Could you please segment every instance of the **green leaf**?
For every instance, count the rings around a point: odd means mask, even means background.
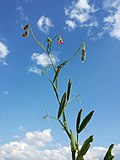
[[[66,100],[67,96],[66,91],[62,97],[62,99],[59,107],[58,116],[58,120],[60,117],[63,113],[65,109],[66,105]]]
[[[112,154],[112,150],[114,146],[114,144],[111,144],[109,147],[107,152],[104,158],[104,160],[113,160],[114,158],[114,156]]]
[[[86,139],[81,148],[78,154],[79,154],[80,157],[82,157],[86,154],[90,147],[90,143],[93,142],[93,135],[91,136],[87,139]]]
[[[76,127],[76,132],[79,133],[79,126],[81,118],[82,113],[82,109],[81,109],[78,114],[77,116]]]
[[[92,117],[92,116],[94,112],[95,111],[91,111],[83,120],[78,130],[78,133],[80,133],[86,126]]]
[[[55,82],[57,77],[58,77],[59,73],[62,68],[67,62],[68,61],[64,61],[64,62],[60,64],[57,68],[53,81],[53,84]]]
[[[69,100],[71,89],[72,85],[72,81],[70,79],[68,83],[67,96],[67,102]]]

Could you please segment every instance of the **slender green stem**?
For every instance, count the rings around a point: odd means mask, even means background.
[[[57,91],[56,88],[52,82],[52,85],[55,92],[59,105],[60,105],[60,99]]]
[[[77,144],[79,139],[78,138],[78,132],[77,135]]]
[[[75,160],[75,155],[76,151],[72,151],[72,160]]]
[[[62,122],[60,121],[62,120],[58,119],[59,122],[62,126],[66,132],[69,138],[70,140],[71,138],[71,136],[69,132]]]
[[[31,28],[30,31],[32,35],[33,38],[42,49],[46,52],[47,52],[47,49],[38,41],[33,32]]]
[[[50,51],[49,53],[48,51],[37,39],[32,30],[31,28],[30,31],[32,35],[33,38],[42,49],[47,53],[49,57],[54,70],[56,73],[56,69],[53,62],[51,55]]]
[[[56,73],[56,67],[54,65],[51,54],[50,52],[47,52],[51,62],[53,68],[55,73]]]
[[[53,40],[59,36],[57,35],[53,37],[52,40],[53,41],[55,41]]]
[[[56,118],[57,117],[52,116],[48,116],[58,121],[66,132],[69,138],[71,139],[70,133],[69,132],[64,125],[61,120]]]
[[[56,88],[53,83],[49,77],[45,72],[44,74],[47,78],[51,84],[53,88],[57,99],[60,106],[60,99],[57,91]]]
[[[67,60],[67,62],[71,61],[78,53],[80,51],[81,47],[79,47],[77,51]]]

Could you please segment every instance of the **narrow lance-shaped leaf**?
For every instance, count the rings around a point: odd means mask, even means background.
[[[114,158],[114,156],[112,154],[112,150],[114,146],[114,144],[111,144],[109,147],[107,152],[104,158],[104,160],[113,160]]]
[[[65,109],[66,105],[66,100],[67,96],[66,91],[62,97],[62,99],[59,107],[58,116],[58,120],[60,117],[63,113]]]
[[[95,111],[91,111],[83,120],[78,130],[78,133],[80,133],[86,126],[92,117],[92,116],[94,112]]]
[[[87,152],[90,147],[90,143],[93,142],[93,135],[91,136],[87,139],[86,139],[81,148],[78,154],[80,157],[83,157]]]
[[[78,134],[79,130],[79,126],[81,118],[82,113],[82,109],[81,108],[77,116],[76,127],[76,131]]]
[[[70,79],[68,83],[67,96],[67,102],[69,100],[71,89],[72,85],[72,81]]]
[[[67,62],[68,61],[65,61],[59,65],[56,70],[55,77],[54,75],[53,84],[55,82],[57,77],[58,77],[59,73],[62,68]]]

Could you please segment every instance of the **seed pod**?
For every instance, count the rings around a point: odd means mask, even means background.
[[[104,158],[104,160],[113,160],[114,158],[114,157],[111,152],[112,152],[112,150],[114,146],[114,144],[111,144],[109,147],[107,152]]]
[[[84,60],[86,59],[86,49],[84,41],[82,44],[82,55],[81,59],[84,64]]]
[[[90,147],[90,143],[93,142],[93,135],[91,136],[87,139],[86,139],[81,148],[78,154],[82,157],[85,155]]]

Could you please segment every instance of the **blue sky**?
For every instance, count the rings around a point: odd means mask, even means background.
[[[119,72],[120,64],[119,62],[120,56],[119,52],[120,48],[120,4],[119,0],[105,0],[101,1],[89,0],[78,0],[74,1],[66,0],[57,1],[53,0],[36,1],[30,0],[12,0],[11,2],[8,0],[1,0],[0,3],[0,64],[0,106],[0,148],[2,151],[0,154],[0,158],[6,160],[13,159],[18,160],[23,159],[27,160],[26,152],[23,157],[18,157],[12,152],[17,148],[18,153],[25,152],[26,148],[32,153],[36,153],[33,157],[28,153],[30,159],[36,159],[42,154],[42,159],[44,160],[48,155],[46,151],[47,148],[52,156],[55,148],[58,151],[59,159],[68,160],[69,158],[69,144],[65,135],[59,124],[52,119],[49,121],[43,120],[43,115],[45,115],[45,109],[51,115],[56,115],[58,106],[54,93],[48,81],[44,75],[41,75],[41,71],[49,64],[49,60],[42,49],[35,43],[30,34],[28,38],[22,37],[23,32],[23,26],[26,24],[31,24],[35,34],[42,44],[46,45],[46,37],[53,37],[58,34],[62,36],[64,43],[63,45],[58,45],[57,40],[54,42],[52,52],[55,63],[58,64],[72,55],[76,51],[83,41],[86,43],[86,49],[87,55],[84,65],[81,61],[81,53],[76,56],[62,71],[60,77],[60,91],[61,95],[65,91],[69,78],[71,78],[73,82],[72,94],[76,94],[80,91],[80,103],[76,100],[72,102],[67,110],[67,114],[70,127],[74,129],[76,115],[80,108],[84,108],[83,117],[92,110],[96,111],[89,125],[81,136],[81,141],[83,142],[85,138],[92,134],[94,135],[94,142],[93,142],[90,154],[92,158],[86,157],[86,160],[101,159],[106,149],[111,143],[115,144],[114,154],[116,155],[116,160],[120,157],[120,127],[119,123],[120,105],[120,76]],[[60,157],[62,152],[64,152],[67,158]],[[48,73],[51,77],[53,72],[50,70]],[[56,155],[54,155],[52,160],[56,160]],[[46,135],[49,138],[46,140]],[[34,146],[38,147],[36,150]]]

